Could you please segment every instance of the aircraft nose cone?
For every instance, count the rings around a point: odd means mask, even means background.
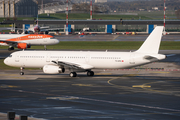
[[[59,42],[59,40],[55,39],[54,41],[57,45]]]
[[[8,65],[8,60],[7,57],[4,61],[4,64]]]

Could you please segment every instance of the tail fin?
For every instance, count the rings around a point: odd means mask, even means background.
[[[145,53],[156,53],[156,55],[159,51],[160,44],[162,36],[163,28],[163,26],[157,26],[153,31],[148,37],[142,45],[136,52]]]
[[[37,23],[36,23],[38,26],[38,13],[37,16]]]

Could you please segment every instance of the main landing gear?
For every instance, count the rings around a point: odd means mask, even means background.
[[[77,75],[77,73],[76,72],[72,72],[68,75],[71,77],[76,77]]]
[[[76,77],[77,75],[77,73],[76,72],[72,72],[68,75],[71,77]],[[87,71],[87,76],[94,76],[94,72],[92,71]]]
[[[9,47],[8,49],[9,51],[14,50],[14,47]]]
[[[94,72],[92,71],[88,71],[87,74],[87,76],[94,76]]]

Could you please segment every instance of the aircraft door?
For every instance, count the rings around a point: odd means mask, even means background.
[[[49,52],[46,56],[46,62],[50,62],[50,54]]]
[[[87,62],[88,64],[89,60],[90,57],[88,53],[86,56],[86,64]]]
[[[19,62],[19,53],[17,53],[15,57],[15,62]]]
[[[47,41],[47,38],[43,38],[44,43],[48,42]]]

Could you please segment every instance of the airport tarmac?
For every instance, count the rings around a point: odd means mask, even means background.
[[[112,120],[116,119],[125,120],[180,120],[180,63],[180,51],[161,51],[162,53],[173,54],[173,55],[165,60],[138,67],[131,69],[110,69],[94,70],[95,76],[91,77],[87,77],[85,73],[78,73],[77,78],[70,78],[68,70],[65,74],[49,75],[45,74],[40,70],[31,70],[25,69],[25,76],[19,76],[19,70],[0,70],[0,113],[7,113],[7,111],[15,111],[19,115],[26,115],[32,118],[50,120],[75,120],[105,119]]]
[[[146,40],[147,36],[148,38],[148,34],[146,35],[126,35],[118,34],[120,35],[115,34],[115,35],[108,34],[104,35],[98,34],[93,34],[89,35],[69,35],[68,37],[65,35],[61,35],[55,36],[55,38],[61,41],[142,41]],[[165,35],[162,37],[162,41],[180,41],[180,39],[179,35]]]
[[[30,117],[29,120],[78,120],[105,119],[112,120],[116,119],[125,120],[180,120],[180,50],[160,50],[161,54],[171,55],[168,58],[162,61],[156,62],[150,64],[129,69],[110,69],[94,70],[95,76],[91,77],[87,77],[85,73],[78,73],[77,78],[70,78],[68,70],[65,74],[48,75],[43,73],[42,70],[33,70],[25,69],[25,73],[24,77],[19,75],[20,70],[4,70],[0,69],[0,120],[5,120],[7,111],[15,111],[17,115],[26,115]],[[119,40],[126,38],[126,40],[145,40],[147,36],[125,36],[121,37],[120,35],[106,35],[102,38],[101,35],[94,36],[90,37],[85,36],[85,40],[94,40],[96,37],[98,41],[103,40]],[[68,39],[62,38],[66,36],[58,36],[60,40],[70,41],[72,40],[84,40],[78,36],[69,35]],[[0,58],[4,58],[14,51],[0,50]],[[179,35],[172,39],[171,34],[169,37],[163,38],[163,40],[171,41],[178,41]]]

